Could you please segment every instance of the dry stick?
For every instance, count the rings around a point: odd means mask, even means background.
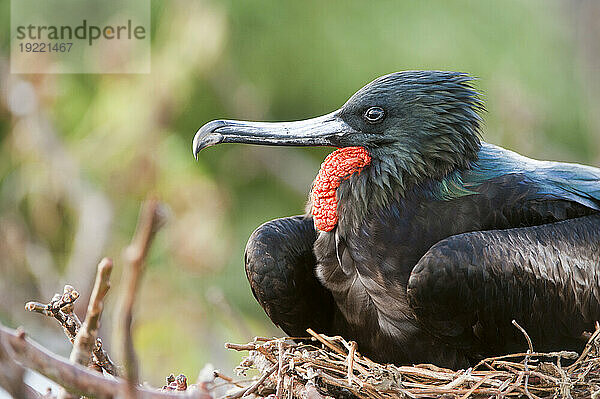
[[[510,384],[504,389],[506,390],[502,389],[501,390],[502,395],[507,395],[518,388],[520,388],[520,385],[525,373],[524,372],[520,372],[516,380],[513,384],[508,383]]]
[[[354,359],[357,345],[355,341],[350,341],[350,347],[347,359],[347,365],[348,363],[347,372],[348,383],[351,387],[354,375]]]
[[[295,365],[301,365],[305,363],[310,363],[310,365],[323,369],[338,373],[338,374],[347,376],[348,367],[343,367],[335,364],[331,364],[327,362],[318,359],[308,358],[300,359]]]
[[[460,386],[468,380],[472,378],[471,371],[472,373],[472,371],[471,367],[464,372],[459,375],[455,378],[453,377],[452,376],[453,380],[446,384],[439,388],[450,389]]]
[[[82,324],[75,313],[73,312],[75,300],[79,297],[79,293],[71,285],[65,285],[63,295],[61,299],[67,304],[62,306],[62,310],[66,317],[66,321],[67,327],[63,326],[63,328],[71,334],[70,340],[74,345],[76,336],[81,328]],[[90,366],[100,369],[103,369],[113,376],[118,376],[119,372],[118,368],[112,361],[108,353],[104,350],[102,340],[97,336],[92,348],[93,356],[92,358],[95,364]]]
[[[57,308],[57,313],[62,312],[66,318],[65,322],[71,336],[69,340],[73,343],[78,330],[80,329],[82,323],[74,312],[74,304],[81,294],[72,286],[68,284],[63,287],[65,288],[62,295],[56,304],[49,304]]]
[[[278,370],[277,377],[276,394],[277,398],[281,398],[281,393],[283,381],[283,366],[284,354],[283,343],[280,339],[277,343],[278,345]]]
[[[102,340],[98,337],[95,344],[93,351],[94,356],[96,364],[102,369],[108,373],[116,377],[120,375],[120,371],[118,366],[114,364],[112,360],[107,353],[103,347]]]
[[[454,379],[453,374],[436,371],[432,371],[427,369],[411,366],[399,366],[394,368],[401,373],[411,374],[420,378],[426,378],[438,380],[443,381],[453,381]],[[475,382],[478,380],[474,378],[465,380],[471,382]]]
[[[483,365],[489,367],[489,361],[493,362],[497,360],[511,358],[517,358],[524,357],[528,355],[531,357],[546,357],[551,358],[556,357],[568,359],[575,359],[579,356],[576,352],[568,351],[560,351],[556,352],[535,352],[529,353],[525,352],[509,354],[486,358],[481,360],[477,365],[473,367],[473,371]]]
[[[109,280],[113,265],[113,261],[107,258],[103,258],[98,265],[96,277],[93,289],[89,301],[85,319],[76,336],[73,343],[73,348],[70,355],[70,361],[85,366],[90,365],[90,360],[92,359],[98,333],[99,323],[103,308],[103,300],[110,286]],[[58,399],[75,399],[75,397],[62,388],[58,395]],[[97,364],[92,361],[92,365]]]
[[[236,393],[232,395],[227,396],[226,399],[237,399],[247,395],[256,391],[264,382],[267,378],[277,370],[279,364],[274,364],[271,368],[264,372],[262,376],[253,384],[245,390],[241,390]]]
[[[70,363],[68,360],[49,351],[34,341],[26,337],[24,333],[7,328],[0,324],[0,340],[6,343],[14,352],[15,359],[25,367],[34,370],[67,389],[78,394],[99,397],[117,397],[128,383],[120,378],[106,377],[95,371],[77,364]],[[165,399],[169,398],[182,399],[192,398],[199,399],[204,399],[200,393],[188,390],[183,392],[174,393],[138,387],[139,399]]]
[[[56,294],[52,300],[47,304],[32,301],[25,304],[25,309],[29,311],[39,313],[56,319],[62,327],[65,334],[71,343],[74,343],[75,338],[80,328],[81,323],[72,310],[74,301],[79,297],[79,293],[69,285],[65,285],[63,295]],[[118,367],[113,363],[108,354],[103,348],[101,339],[97,337],[93,350],[95,364],[110,374],[116,376],[118,375]]]
[[[153,198],[143,203],[135,233],[131,243],[125,252],[125,258],[128,265],[124,271],[123,283],[121,287],[120,316],[117,328],[121,328],[120,341],[120,346],[125,372],[126,381],[130,382],[125,396],[134,399],[139,378],[137,358],[133,344],[131,329],[135,299],[139,284],[144,268],[144,261],[153,239],[156,233],[164,223],[164,215],[159,202]]]
[[[521,364],[507,362],[503,362],[503,364],[498,364],[503,368],[507,369],[515,375],[524,376],[525,378],[525,382],[527,383],[529,375],[534,375],[534,372],[530,371],[525,364],[523,371],[519,371],[518,369],[512,366],[521,366]],[[514,388],[523,392],[529,397],[535,399],[540,399],[535,395],[529,391],[526,383],[523,388],[519,385]],[[532,387],[535,389],[541,389],[538,387]]]
[[[25,369],[15,361],[12,349],[7,343],[5,337],[0,337],[0,386],[6,390],[10,395],[16,398],[20,398],[24,395],[25,389],[23,378]]]
[[[528,355],[529,355],[534,352],[533,349],[532,341],[531,340],[525,329],[518,324],[516,320],[512,320],[512,324],[518,329],[520,330],[526,339],[529,348]]]
[[[584,349],[581,354],[573,364],[566,368],[568,372],[573,371],[578,364],[581,363],[591,350],[592,349],[597,338],[600,334],[600,325],[597,321],[595,324],[595,331],[588,340]]]
[[[346,357],[346,354],[340,349],[334,345],[332,344],[327,340],[320,334],[316,333],[315,331],[310,328],[309,327],[306,331],[313,337],[316,339],[328,348],[333,351],[345,357]]]
[[[493,378],[500,374],[498,373],[499,374],[490,373],[484,377],[478,382],[471,387],[471,389],[460,398],[462,399],[466,399],[471,395],[472,395],[475,390],[479,388],[482,384],[488,380],[492,379]]]
[[[562,367],[558,369],[559,373],[561,376],[560,384],[559,384],[562,397],[566,398],[570,398],[571,397],[570,390],[572,384],[569,378]]]
[[[313,330],[309,328],[306,331],[312,336],[327,347],[345,358],[347,355],[340,349],[334,345],[330,343],[327,339],[325,339],[323,335],[317,333]],[[368,372],[359,364],[355,364],[355,367],[362,373],[363,373],[367,374]]]
[[[292,376],[290,384],[290,387],[288,391],[289,398],[319,399],[326,399],[317,389],[314,383],[310,381],[304,384],[296,380]]]
[[[360,392],[359,390],[352,387],[348,387],[346,379],[338,379],[324,373],[319,376],[321,380],[331,385],[350,390],[353,394],[359,398],[369,398],[368,393],[366,395]]]
[[[47,304],[43,304],[39,302],[34,301],[30,301],[25,304],[25,310],[32,312],[39,313],[46,316],[53,317],[55,316],[49,311],[47,307],[48,306]]]
[[[520,330],[525,337],[529,348],[523,362],[525,368],[526,376],[525,374],[524,388],[526,395],[530,398],[532,398],[532,394],[529,392],[528,387],[529,376],[528,371],[529,371],[528,366],[528,362],[533,351],[533,345],[531,340],[525,329],[518,324],[516,320],[512,320],[512,324],[518,329]]]
[[[98,265],[95,283],[89,301],[85,319],[77,334],[70,357],[71,361],[85,366],[89,364],[90,362],[98,333],[100,319],[104,305],[103,300],[110,286],[109,280],[113,265],[112,259],[103,258]]]
[[[244,386],[239,383],[239,381],[236,381],[232,378],[224,374],[223,374],[219,371],[214,371],[214,376],[223,380],[227,382],[227,384],[231,384],[236,386],[237,387],[241,388],[245,388]]]
[[[42,304],[38,302],[30,302],[26,303],[25,308],[26,310],[42,314],[50,317],[54,317],[61,325],[65,334],[71,343],[72,343],[77,333],[80,323],[79,319],[72,313],[73,304],[80,294],[69,285],[65,285],[63,294],[55,294],[54,296],[48,304]]]
[[[574,384],[578,384],[580,382],[584,382],[587,376],[592,370],[596,365],[592,362],[589,363],[589,364],[582,373],[579,373],[575,382],[574,383]]]
[[[255,351],[256,349],[256,345],[251,343],[247,344],[246,344],[225,343],[224,345],[226,349],[230,349],[238,351]]]
[[[278,363],[278,359],[265,348],[265,347],[261,345],[256,348],[256,351],[263,355],[266,359],[270,361],[271,363],[276,364]]]

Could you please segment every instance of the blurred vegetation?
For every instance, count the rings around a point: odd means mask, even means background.
[[[229,371],[239,355],[223,350],[224,341],[245,341],[253,336],[278,334],[253,298],[243,271],[243,248],[250,233],[265,220],[302,213],[310,183],[328,149],[269,148],[231,145],[207,149],[196,163],[191,154],[191,140],[196,130],[207,121],[220,117],[262,120],[288,120],[322,115],[340,106],[354,91],[379,75],[403,69],[437,69],[467,71],[476,76],[487,103],[485,139],[532,157],[600,165],[600,64],[599,3],[589,0],[431,1],[427,2],[299,1],[234,0],[218,1],[152,0],[152,74],[139,75],[9,75],[7,28],[0,33],[0,321],[13,326],[24,325],[37,339],[66,355],[69,347],[54,324],[23,312],[25,300],[46,299],[66,281],[87,291],[97,262],[103,254],[114,258],[117,267],[104,325],[109,324],[119,282],[121,254],[133,232],[140,202],[149,193],[160,197],[171,209],[170,223],[159,235],[151,253],[136,312],[135,337],[144,376],[156,386],[171,372],[193,375],[208,361]],[[0,20],[5,28],[9,23],[9,1],[0,7]],[[36,118],[22,116],[31,107]]]

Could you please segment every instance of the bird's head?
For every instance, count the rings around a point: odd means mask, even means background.
[[[193,152],[195,156],[204,148],[221,143],[238,143],[295,146],[330,146],[339,148],[324,161],[313,185],[309,203],[309,212],[313,215],[316,227],[322,231],[331,231],[340,223],[345,226],[349,220],[354,227],[372,207],[381,207],[393,198],[401,197],[409,187],[429,179],[443,179],[453,171],[466,167],[476,159],[480,147],[479,130],[481,120],[479,113],[483,106],[478,94],[471,85],[473,78],[463,73],[435,71],[404,71],[390,74],[379,78],[360,89],[338,110],[316,118],[291,122],[254,122],[230,120],[217,120],[209,122],[199,129],[193,140]],[[341,184],[348,179],[352,184]],[[346,203],[355,205],[347,208]]]
[[[202,149],[221,143],[238,143],[285,146],[304,146],[363,147],[374,160],[394,160],[406,166],[404,173],[443,175],[452,169],[464,167],[475,158],[480,145],[479,139],[480,113],[483,106],[478,94],[471,85],[473,78],[464,73],[437,71],[404,71],[383,76],[366,85],[357,92],[338,110],[316,118],[291,122],[255,122],[231,120],[217,120],[207,123],[198,130],[193,141],[193,152],[196,157]]]

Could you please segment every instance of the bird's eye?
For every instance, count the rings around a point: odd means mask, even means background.
[[[385,114],[384,110],[380,107],[371,107],[365,111],[364,116],[367,122],[372,123],[377,123],[383,120],[385,116]]]

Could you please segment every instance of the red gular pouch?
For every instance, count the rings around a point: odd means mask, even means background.
[[[339,149],[328,155],[323,162],[316,178],[311,192],[312,208],[312,213],[316,228],[321,231],[329,231],[333,230],[338,221],[337,207],[338,203],[336,192],[342,181],[348,179],[355,173],[360,173],[364,167],[368,166],[371,162],[371,157],[365,148],[361,147],[346,147]]]

